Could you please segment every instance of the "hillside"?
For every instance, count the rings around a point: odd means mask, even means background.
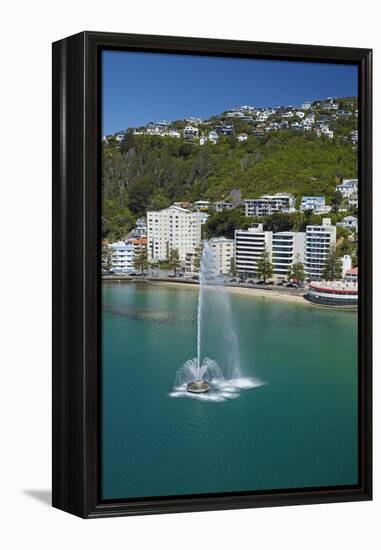
[[[245,142],[239,142],[235,135],[220,136],[217,143],[207,141],[201,146],[197,140],[175,139],[171,137],[140,134],[134,134],[132,130],[126,133],[121,143],[111,138],[103,146],[103,235],[118,238],[129,230],[136,218],[145,214],[146,210],[163,208],[175,201],[195,201],[199,199],[217,200],[228,198],[232,189],[240,189],[242,198],[255,198],[264,193],[272,193],[281,191],[293,193],[299,199],[304,195],[325,195],[328,203],[333,199],[336,184],[342,179],[357,177],[357,149],[348,137],[358,123],[352,116],[344,120],[331,120],[330,127],[335,128],[336,137],[332,139],[312,132],[303,132],[287,129],[275,132],[263,132],[264,136],[256,137],[252,135],[253,127]],[[200,132],[211,130],[211,118],[204,126],[200,126]],[[234,130],[243,124],[240,120],[238,125],[234,124]]]

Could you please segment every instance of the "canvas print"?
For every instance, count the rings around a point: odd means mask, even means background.
[[[101,498],[105,501],[155,497],[300,490],[356,486],[359,478],[358,443],[358,200],[358,65],[105,50],[101,57],[102,101],[102,177],[101,262],[102,282],[101,395]]]

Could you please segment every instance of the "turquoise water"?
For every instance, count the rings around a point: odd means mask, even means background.
[[[170,397],[177,369],[196,354],[196,332],[197,288],[139,283],[103,283],[102,437],[102,498],[107,499],[296,488],[357,484],[357,312],[338,311],[268,299],[231,294],[232,311],[239,339],[241,367],[244,375],[261,380],[263,385],[240,393],[238,398],[221,402],[211,402]],[[227,352],[219,338],[220,319],[211,310],[205,352],[223,368]]]

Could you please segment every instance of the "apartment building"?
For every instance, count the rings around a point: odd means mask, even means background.
[[[111,272],[122,272],[126,273],[130,272],[134,270],[134,260],[135,248],[133,244],[128,242],[123,241],[119,241],[110,244],[109,248],[110,250],[110,254]]]
[[[358,179],[345,179],[342,183],[336,186],[336,191],[338,191],[342,194],[344,198],[349,198],[358,193]]]
[[[180,260],[185,261],[186,253],[193,253],[196,247],[200,245],[201,241],[201,226],[203,214],[198,212],[193,212],[180,207],[172,205],[171,207],[158,211],[147,211],[147,234],[148,260],[167,260],[172,249],[178,249]]]
[[[256,272],[256,262],[265,249],[271,254],[272,242],[272,231],[263,231],[263,224],[253,224],[253,226],[246,230],[235,230],[235,260],[237,271],[242,274],[251,274]]]
[[[272,233],[272,238],[271,259],[273,266],[273,273],[279,278],[286,279],[292,264],[299,262],[304,263],[305,251],[305,240],[306,234],[303,232],[298,232],[287,231],[283,232]]]
[[[295,199],[293,195],[286,193],[277,193],[274,195],[263,195],[257,199],[247,199],[244,201],[245,207],[245,216],[262,216],[271,215],[277,211],[286,212],[295,212]]]
[[[305,261],[305,270],[310,280],[320,280],[321,278],[326,260],[332,248],[336,243],[336,227],[331,224],[331,220],[328,218],[323,218],[322,225],[310,225],[306,227]]]
[[[307,210],[311,210],[317,213],[325,213],[330,211],[331,207],[325,205],[325,196],[303,196],[301,201],[300,210],[303,211]]]
[[[232,264],[234,260],[235,244],[235,240],[222,237],[217,237],[209,240],[209,244],[214,260],[214,264],[218,273],[226,275],[230,273],[232,268]]]

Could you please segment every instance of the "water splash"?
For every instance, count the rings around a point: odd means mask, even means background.
[[[219,402],[238,397],[241,390],[254,388],[263,385],[261,381],[243,376],[240,359],[238,337],[234,325],[229,293],[220,280],[210,245],[205,241],[201,260],[199,284],[199,292],[197,316],[197,357],[187,360],[177,371],[173,390],[169,396],[174,397],[187,397],[200,400],[215,401]],[[214,360],[206,356],[204,352],[207,336],[207,325],[210,321],[210,313],[211,303],[215,306],[218,312],[219,334],[219,339],[224,349],[225,364],[223,368]],[[206,380],[209,384],[210,388],[207,393],[199,394],[193,394],[187,391],[187,384],[196,380]],[[213,296],[207,295],[213,290]]]

